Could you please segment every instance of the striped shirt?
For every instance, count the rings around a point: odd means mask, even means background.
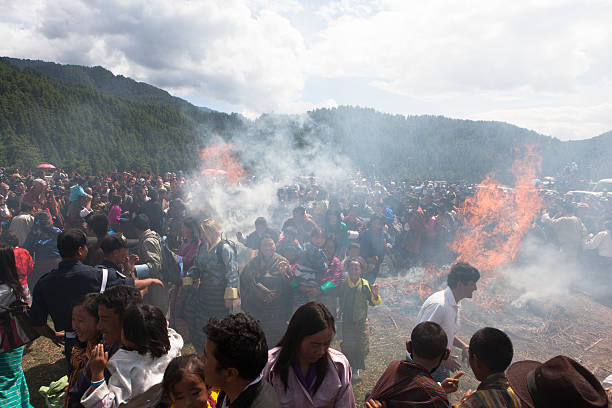
[[[479,386],[476,392],[468,396],[463,398],[461,402],[453,405],[453,408],[520,408],[521,406],[519,398],[509,386],[508,382],[504,373],[498,373],[488,376]]]

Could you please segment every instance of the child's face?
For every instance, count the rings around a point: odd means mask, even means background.
[[[357,262],[351,262],[349,265],[348,271],[348,275],[349,279],[353,282],[357,282],[361,275],[361,267],[359,263]]]
[[[206,385],[200,376],[191,374],[193,375],[188,375],[182,378],[180,382],[174,385],[171,396],[174,408],[200,408],[205,407],[209,396],[209,391]]]
[[[349,253],[348,251],[348,255],[351,259],[352,258],[359,256],[360,249],[353,247],[355,248],[350,248]]]
[[[322,235],[315,235],[311,237],[311,243],[315,246],[319,248],[323,247],[325,243],[326,240],[324,236]]]

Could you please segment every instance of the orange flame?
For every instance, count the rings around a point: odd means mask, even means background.
[[[202,162],[201,169],[201,174],[207,176],[214,176],[223,177],[227,183],[236,184],[246,176],[246,172],[242,167],[239,159],[232,149],[231,145],[223,143],[218,145],[210,145],[199,149],[199,157]]]
[[[457,261],[468,262],[482,271],[493,273],[500,267],[512,261],[516,256],[520,248],[521,239],[529,229],[541,210],[543,203],[535,186],[532,181],[536,176],[541,164],[541,158],[532,148],[528,148],[525,156],[514,161],[512,171],[516,180],[513,189],[504,186],[497,182],[492,175],[487,176],[478,187],[478,191],[474,196],[467,199],[459,210],[459,214],[463,219],[463,226],[458,232],[456,239],[450,246],[452,250],[458,254]]]

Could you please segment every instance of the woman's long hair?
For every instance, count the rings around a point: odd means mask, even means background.
[[[291,319],[284,335],[277,345],[281,348],[278,359],[274,367],[273,371],[280,376],[286,392],[288,386],[288,372],[293,360],[298,354],[302,340],[306,337],[330,328],[335,332],[335,325],[334,318],[329,311],[323,304],[315,302],[310,302],[303,305],[296,310]],[[328,368],[327,354],[315,363],[316,375],[316,379],[312,390],[313,396],[323,381]]]
[[[203,221],[200,225],[200,229],[201,235],[206,244],[207,251],[211,251],[221,240],[221,229],[216,221],[212,218],[208,218]]]
[[[7,284],[13,291],[17,300],[24,301],[26,300],[26,295],[24,290],[19,281],[14,252],[14,247],[4,245],[0,247],[0,284]]]
[[[167,322],[164,315],[160,309],[154,306],[146,304],[135,304],[128,307],[124,312],[122,326],[125,339],[135,344],[135,351],[142,355],[150,353],[153,358],[158,358],[164,355],[169,351],[171,347],[168,334]]]

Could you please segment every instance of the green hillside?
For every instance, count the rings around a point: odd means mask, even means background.
[[[100,66],[92,67],[73,65],[65,65],[36,60],[9,58],[3,58],[9,63],[22,69],[27,68],[33,68],[51,77],[92,87],[103,93],[129,100],[148,104],[169,105],[179,109],[190,111],[195,110],[201,110],[205,112],[211,112],[209,108],[197,108],[184,100],[171,95],[166,91],[142,82],[138,82],[120,75],[115,75],[110,71]]]
[[[163,171],[194,168],[197,146],[219,137],[241,145],[248,154],[250,144],[256,145],[250,150],[270,149],[284,155],[278,143],[279,137],[290,138],[284,142],[307,155],[326,154],[343,155],[365,173],[376,173],[378,177],[425,178],[478,181],[493,169],[503,179],[510,177],[507,171],[515,157],[527,146],[533,146],[543,157],[542,175],[556,175],[570,160],[580,164],[581,176],[595,179],[612,176],[612,132],[583,141],[565,142],[505,123],[450,119],[438,116],[408,116],[384,114],[368,108],[348,107],[315,110],[303,115],[263,115],[252,122],[237,114],[227,114],[197,107],[158,88],[113,74],[106,69],[2,58],[0,67],[0,166],[27,168],[44,161],[63,167],[87,171],[137,169]],[[255,153],[243,158],[248,168],[266,166]]]

